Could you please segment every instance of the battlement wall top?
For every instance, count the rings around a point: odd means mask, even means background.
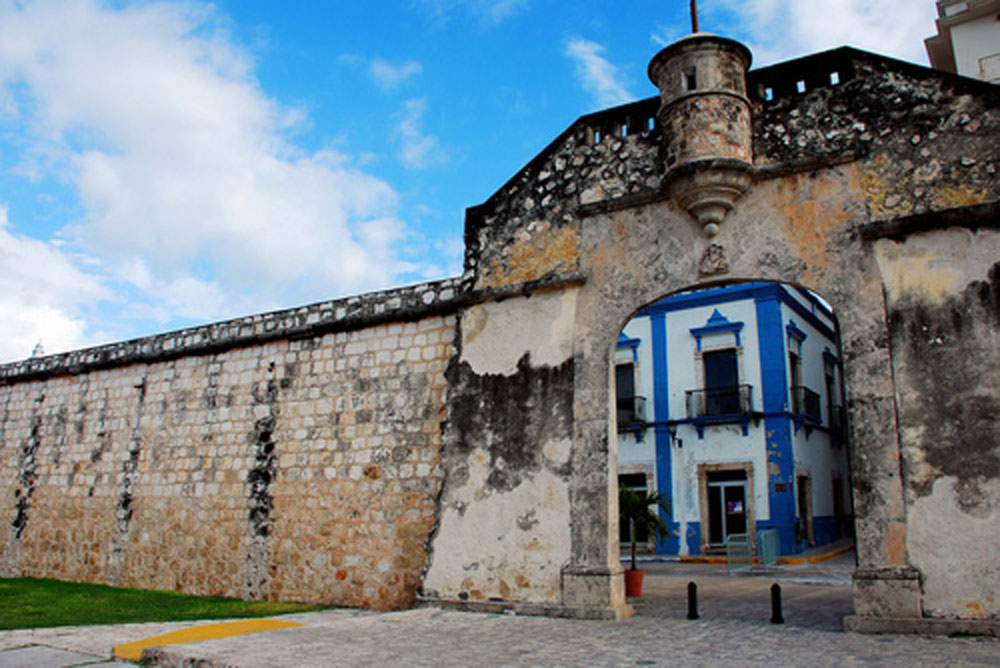
[[[412,321],[456,311],[460,302],[461,282],[457,277],[327,301],[260,314],[256,314],[160,334],[0,365],[0,385],[53,376],[79,374],[98,369],[167,360],[189,355],[204,354],[281,339],[296,339],[338,331],[360,329],[387,322]]]

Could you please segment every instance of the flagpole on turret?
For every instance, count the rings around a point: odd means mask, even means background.
[[[698,15],[697,0],[690,0],[690,11],[691,17],[692,33],[699,33],[699,20]]]

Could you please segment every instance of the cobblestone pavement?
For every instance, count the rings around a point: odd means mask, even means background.
[[[777,626],[759,622],[704,618],[698,621],[642,615],[619,623],[480,614],[424,609],[326,622],[321,615],[307,627],[164,648],[162,665],[182,665],[185,660],[204,660],[206,665],[251,668],[269,666],[418,666],[422,667],[465,666],[747,666],[879,665],[898,666],[937,665],[1000,665],[1000,645],[994,640],[928,638],[903,636],[864,636],[791,625]]]
[[[644,596],[632,600],[638,614],[622,623],[466,613],[430,608],[391,613],[339,610],[283,616],[304,623],[302,627],[166,647],[160,650],[160,665],[251,668],[281,666],[405,666],[442,668],[448,666],[847,666],[1000,666],[1000,641],[992,639],[848,634],[840,631],[840,619],[851,611],[850,587],[842,581],[854,563],[845,559],[838,563],[780,568],[773,572],[727,576],[723,567],[694,564],[643,564],[647,571]],[[0,633],[0,648],[33,643],[107,657],[112,646],[186,626],[178,623],[46,630]],[[776,580],[782,584],[785,625],[770,624],[770,585]],[[686,586],[693,579],[699,586],[700,620],[686,620]]]

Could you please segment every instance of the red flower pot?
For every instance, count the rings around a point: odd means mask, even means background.
[[[642,586],[644,575],[644,570],[637,570],[625,569],[624,573],[625,579],[625,592],[627,597],[631,597],[640,596],[642,592]]]

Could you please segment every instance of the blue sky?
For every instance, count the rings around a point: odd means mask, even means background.
[[[464,208],[483,201],[580,114],[656,94],[644,72],[658,49],[689,32],[688,1],[404,0],[389,2],[222,0],[216,3],[73,0],[0,0],[0,362],[26,358],[40,339],[48,353],[460,273]],[[740,39],[753,49],[757,66],[847,44],[926,65],[922,40],[934,32],[934,0],[701,0],[701,29]]]

